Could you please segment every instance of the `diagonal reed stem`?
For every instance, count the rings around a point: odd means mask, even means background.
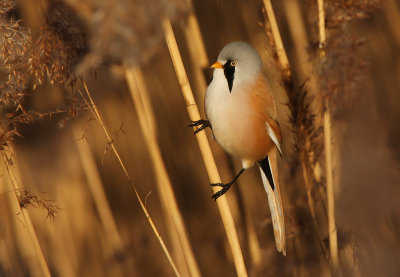
[[[203,39],[201,35],[199,24],[196,15],[192,11],[188,16],[184,26],[183,26],[186,43],[188,48],[191,59],[193,61],[192,66],[194,77],[195,83],[195,94],[198,101],[204,101],[204,93],[207,87],[204,72],[203,70],[209,66],[209,62],[204,43]]]
[[[138,117],[141,129],[145,139],[153,163],[154,171],[156,172],[158,188],[161,197],[161,201],[163,208],[167,215],[170,235],[175,243],[176,255],[180,255],[183,257],[177,260],[183,260],[181,272],[186,272],[186,276],[201,276],[192,248],[189,241],[185,225],[175,197],[170,179],[162,157],[156,134],[156,123],[153,109],[150,102],[141,71],[138,67],[130,67],[126,69],[125,74],[128,84],[130,93],[132,97]]]
[[[168,18],[163,19],[163,27],[165,36],[171,57],[182,92],[190,119],[193,121],[200,119],[200,114],[193,95],[186,73],[171,24]],[[217,203],[221,216],[231,250],[236,270],[238,276],[247,276],[247,273],[233,218],[226,198],[227,197],[223,196],[218,199]],[[207,139],[205,132],[199,132],[196,136],[208,175],[211,183],[220,183],[221,181],[210,146]],[[219,188],[213,188],[215,193]]]
[[[161,246],[174,272],[176,276],[181,276],[167,248],[153,221],[148,212],[146,207],[141,198],[122,160],[120,155],[115,146],[108,131],[105,126],[99,111],[91,96],[91,95],[85,82],[83,81],[82,83],[89,101],[86,98],[79,89],[79,92],[82,97],[95,118],[102,128],[104,132],[109,143],[110,143],[114,153],[117,158],[124,173],[129,182],[130,185],[134,193],[137,198],[142,209],[149,223]]]
[[[1,151],[2,153],[3,161],[14,193],[18,204],[18,209],[19,209],[24,221],[31,239],[37,257],[43,274],[43,276],[50,277],[51,275],[47,264],[42,250],[34,228],[28,212],[26,209],[21,208],[18,199],[17,191],[20,191],[20,188],[16,174],[13,168],[13,164],[9,162],[11,158],[7,154],[6,152],[13,153],[10,147],[5,147],[5,150]]]
[[[289,79],[291,75],[291,71],[286,51],[283,44],[279,30],[274,11],[271,2],[271,0],[263,0],[264,5],[270,25],[276,49],[278,60],[280,64],[280,66],[285,76],[284,77]]]
[[[85,139],[75,140],[75,142],[78,152],[83,169],[86,176],[87,182],[102,224],[106,235],[106,240],[111,250],[108,254],[111,258],[115,258],[123,252],[123,243],[120,235],[108,200],[93,156],[90,149],[89,145]],[[114,262],[111,266],[113,276],[123,276],[121,269]],[[72,132],[75,137],[79,137],[80,133],[76,125],[72,126]]]

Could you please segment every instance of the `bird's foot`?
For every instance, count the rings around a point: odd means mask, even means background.
[[[207,120],[202,119],[195,121],[191,121],[192,123],[187,127],[190,127],[201,126],[195,130],[194,133],[195,134],[203,130],[208,127],[212,128],[210,122]]]
[[[221,196],[227,192],[230,187],[231,187],[232,183],[223,184],[221,183],[212,183],[211,186],[217,186],[222,187],[222,189],[218,191],[213,195],[212,196],[211,198],[215,200],[215,201]]]

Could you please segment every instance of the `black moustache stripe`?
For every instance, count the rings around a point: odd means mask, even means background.
[[[232,91],[233,83],[234,79],[235,67],[231,65],[232,60],[228,60],[224,65],[224,74],[227,80],[230,93]]]

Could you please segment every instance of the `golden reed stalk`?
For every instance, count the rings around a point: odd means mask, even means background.
[[[28,212],[25,208],[21,208],[18,198],[17,192],[21,190],[15,170],[13,169],[14,163],[10,163],[10,157],[15,155],[10,146],[5,148],[1,153],[3,158],[4,163],[10,183],[12,187],[12,191],[15,196],[15,200],[14,203],[16,208],[22,216],[24,222],[28,232],[41,268],[43,276],[50,277],[51,275],[47,264],[42,250],[34,228],[30,217]],[[11,153],[9,157],[6,152]]]
[[[275,14],[270,0],[263,0],[264,6],[266,11],[274,41],[278,59],[280,66],[282,70],[286,76],[283,77],[288,78],[291,76],[291,71],[286,51],[283,44],[280,33],[275,16]]]
[[[332,267],[333,275],[338,277],[339,271],[338,244],[337,241],[337,232],[335,220],[334,190],[333,179],[332,153],[331,142],[331,122],[329,108],[329,104],[325,102],[324,121],[324,148],[325,152],[326,174],[326,178],[328,210],[328,219],[329,241],[330,250]]]
[[[120,235],[108,200],[93,156],[88,143],[85,139],[80,139],[75,141],[82,166],[87,179],[87,182],[97,210],[99,215],[100,220],[105,231],[107,245],[109,248],[107,253],[110,257],[114,257],[123,251],[123,243]],[[113,263],[111,266],[113,270],[113,276],[123,276],[123,273],[120,267]],[[73,125],[72,131],[75,138],[77,138],[81,135],[76,125]]]
[[[337,232],[335,218],[335,214],[333,174],[332,158],[331,135],[331,118],[329,106],[329,100],[325,100],[323,113],[324,131],[324,148],[325,156],[327,196],[328,216],[329,243],[332,269],[332,275],[337,277],[340,273],[338,251]],[[321,52],[321,58],[325,57],[325,51],[324,47],[326,38],[325,29],[325,25],[324,0],[318,0],[318,11],[319,33],[319,45]]]
[[[204,93],[207,87],[204,72],[203,70],[209,66],[209,62],[207,54],[205,48],[203,39],[201,35],[199,24],[196,16],[192,11],[188,17],[183,27],[187,47],[189,51],[190,57],[193,62],[192,64],[194,76],[195,94],[198,101],[204,102]]]
[[[191,121],[199,120],[201,117],[190,86],[179,50],[171,24],[168,18],[163,20],[163,27],[165,36],[171,57],[186,105],[186,106]],[[223,196],[218,199],[217,203],[221,216],[231,250],[236,270],[238,276],[247,276],[247,273],[233,218],[226,198],[227,197]],[[205,132],[199,132],[196,136],[207,172],[211,183],[220,183],[221,181],[210,146],[207,139]],[[219,189],[214,187],[213,190],[215,192]]]
[[[164,252],[176,276],[181,276],[167,248],[164,242],[146,208],[144,203],[137,190],[122,160],[120,155],[115,146],[108,131],[105,126],[99,111],[96,105],[93,100],[85,82],[82,82],[87,96],[89,100],[87,100],[83,93],[79,90],[80,95],[82,97],[95,118],[102,128],[105,134],[107,139],[111,146],[113,151],[119,162],[122,169],[132,188],[134,193],[137,198],[142,209],[146,217]]]
[[[141,71],[138,67],[131,67],[126,69],[125,74],[128,84],[130,93],[132,97],[138,117],[141,129],[147,146],[149,150],[153,165],[157,178],[157,182],[163,208],[167,215],[167,223],[169,226],[168,230],[175,245],[175,254],[180,258],[176,261],[182,261],[181,271],[184,276],[191,276],[196,277],[201,276],[192,248],[189,241],[185,225],[174,194],[172,186],[161,152],[157,139],[156,128],[156,122],[154,116],[154,112],[150,102]]]

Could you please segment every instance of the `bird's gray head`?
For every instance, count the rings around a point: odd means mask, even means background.
[[[221,51],[218,57],[218,61],[212,65],[212,68],[217,69],[224,69],[224,74],[228,84],[229,90],[232,91],[234,85],[236,87],[254,81],[260,72],[262,67],[260,55],[256,51],[250,44],[243,42],[233,42],[226,45]]]

